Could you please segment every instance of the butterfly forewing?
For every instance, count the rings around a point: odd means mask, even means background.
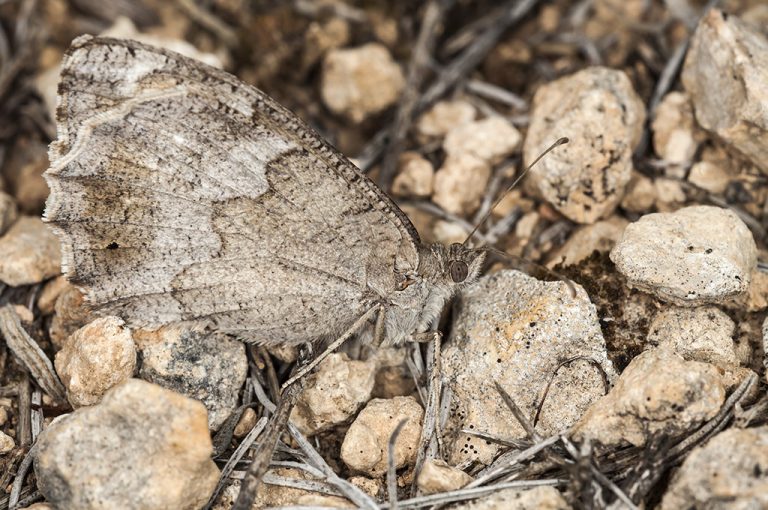
[[[51,167],[46,175],[51,189],[46,214],[62,240],[65,271],[97,309],[122,316],[133,326],[155,326],[174,321],[208,319],[224,330],[247,332],[256,341],[298,343],[337,333],[361,315],[381,294],[395,289],[394,271],[418,268],[417,234],[400,210],[359,171],[292,114],[258,91],[224,72],[172,53],[130,41],[84,37],[76,40],[63,62],[58,115],[59,139],[51,147]]]

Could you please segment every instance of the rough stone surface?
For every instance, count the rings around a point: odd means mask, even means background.
[[[491,174],[490,165],[484,160],[469,153],[460,153],[455,155],[447,157],[440,169],[436,172],[434,182],[434,189],[432,197],[433,202],[449,212],[461,215],[468,214],[476,210],[479,206]]]
[[[377,43],[370,43],[360,47],[351,49],[338,49],[329,51],[323,61],[321,95],[326,106],[335,113],[346,116],[355,122],[360,122],[369,116],[382,111],[396,102],[406,82],[399,66],[392,58],[386,47]]]
[[[528,185],[568,218],[580,223],[592,223],[610,214],[620,202],[632,171],[632,151],[639,142],[645,116],[645,107],[624,72],[600,67],[592,67],[539,87],[534,97],[530,124],[523,149],[524,162],[527,166],[559,137],[567,136],[571,143],[558,148],[540,162],[527,178]]]
[[[619,216],[615,216],[607,220],[602,220],[590,225],[582,226],[571,235],[563,246],[559,248],[551,258],[551,264],[561,264],[565,266],[574,265],[590,256],[594,251],[603,252],[609,252],[621,236],[628,222]]]
[[[681,77],[682,83],[691,97],[698,123],[704,128],[713,133],[743,154],[764,171],[768,173],[768,111],[765,107],[768,102],[768,41],[763,34],[734,16],[727,16],[720,11],[714,9],[702,18],[695,32],[688,50]]]
[[[656,153],[668,163],[681,164],[692,161],[702,137],[695,130],[695,121],[691,104],[686,94],[675,91],[667,94],[659,104],[654,114],[654,118],[651,127],[653,134],[653,142]]]
[[[43,315],[50,315],[54,311],[56,302],[63,291],[67,288],[68,284],[66,278],[62,275],[50,280],[44,284],[37,299],[37,304],[38,308]]]
[[[464,100],[440,101],[418,119],[417,130],[422,136],[429,137],[439,137],[444,136],[450,131],[464,124],[471,122],[475,119],[477,112],[475,107],[470,103]]]
[[[543,486],[525,490],[517,489],[506,489],[468,503],[454,507],[454,510],[567,510],[571,508],[561,494],[555,488]]]
[[[132,377],[136,366],[136,351],[131,332],[124,324],[122,319],[112,316],[97,319],[75,332],[55,357],[55,368],[67,391],[67,398],[74,408],[93,405],[99,402],[107,391]]]
[[[653,318],[648,334],[648,342],[650,346],[669,348],[687,360],[692,360],[712,363],[719,366],[738,363],[733,340],[735,325],[728,315],[713,305],[693,308],[672,307],[662,311]]]
[[[751,273],[756,264],[756,245],[751,233],[741,220],[730,210],[709,206],[690,206],[671,213],[657,213],[644,216],[638,221],[627,226],[622,237],[609,256],[622,274],[627,277],[629,285],[654,294],[662,299],[685,307],[705,303],[717,303],[746,292],[749,286]]]
[[[3,235],[16,220],[18,215],[18,209],[14,198],[10,195],[1,191],[0,192],[0,235]]]
[[[711,161],[699,161],[691,167],[688,177],[689,182],[701,188],[714,193],[723,193],[726,189],[731,179],[731,175],[721,166]]]
[[[247,435],[255,425],[257,423],[258,417],[255,411],[249,407],[244,410],[233,431],[234,437],[241,438]]]
[[[244,344],[222,333],[194,330],[179,326],[172,325],[152,332],[137,331],[134,336],[142,357],[142,365],[139,372],[139,377],[202,402],[208,410],[208,419],[210,428],[216,431],[238,405],[239,391],[245,381],[247,373],[247,361]]]
[[[462,124],[450,130],[443,143],[444,150],[449,157],[467,153],[471,154],[492,164],[497,162],[510,155],[518,148],[522,138],[520,133],[510,122],[499,116],[493,116],[480,120]]]
[[[472,481],[472,477],[460,469],[451,466],[439,459],[427,459],[417,477],[417,484],[419,489],[425,494],[432,494],[460,489]]]
[[[453,394],[452,407],[445,430],[446,461],[454,465],[473,459],[487,465],[498,451],[498,446],[472,436],[461,434],[461,429],[471,429],[510,438],[523,437],[525,433],[503,402],[494,386],[495,381],[507,391],[527,416],[534,417],[548,384],[552,382],[535,428],[545,436],[565,429],[576,421],[590,405],[606,393],[603,371],[610,380],[615,377],[613,366],[608,359],[595,308],[582,288],[576,285],[576,296],[572,297],[564,282],[542,282],[516,271],[504,270],[482,278],[459,296],[451,335],[443,351],[443,374]],[[562,364],[573,357],[591,358],[595,364],[583,359]]]
[[[669,510],[708,509],[712,510],[768,508],[768,478],[765,474],[768,470],[768,427],[763,427],[744,429],[732,428],[720,433],[703,445],[693,450],[675,474],[662,500],[660,510]]]
[[[321,363],[316,372],[309,376],[307,387],[301,394],[290,418],[305,435],[313,435],[349,420],[370,398],[375,383],[376,366],[375,362],[353,361],[344,353],[333,353]]]
[[[15,442],[13,438],[0,430],[0,455],[5,454],[11,451],[15,448]]]
[[[427,197],[431,195],[433,190],[433,183],[435,171],[431,162],[416,152],[405,152],[400,156],[399,165],[399,172],[395,178],[392,185],[392,193],[398,195],[412,197]]]
[[[346,434],[341,449],[341,458],[350,468],[373,477],[381,476],[387,470],[388,441],[400,421],[404,419],[408,420],[399,435],[395,444],[395,462],[397,469],[413,465],[416,457],[423,416],[423,410],[413,397],[395,397],[391,399],[374,399],[370,401],[353,422]]]
[[[107,393],[100,404],[80,409],[60,419],[44,430],[39,440],[34,462],[38,487],[48,502],[59,508],[76,508],[80,510],[118,508],[127,510],[164,509],[198,509],[204,504],[217,483],[219,472],[211,458],[212,446],[207,425],[205,408],[202,404],[147,382],[131,379]]]
[[[55,308],[55,313],[52,320],[49,334],[54,345],[58,348],[62,348],[72,333],[89,323],[93,317],[84,299],[82,292],[72,285],[67,284],[60,294],[56,301]]]
[[[578,440],[589,439],[600,443],[605,446],[631,445],[642,446],[652,434],[659,433],[674,436],[686,433],[717,414],[725,399],[725,391],[717,368],[709,364],[693,361],[687,361],[669,349],[651,349],[635,357],[626,368],[609,394],[594,403],[574,427],[574,437]]]
[[[656,189],[652,180],[638,172],[634,172],[627,186],[625,194],[621,202],[621,207],[627,211],[635,213],[645,213],[650,211],[656,200]]]
[[[18,219],[0,240],[0,281],[11,286],[18,286],[38,283],[48,278],[60,274],[61,255],[59,241],[39,217],[25,217]]]

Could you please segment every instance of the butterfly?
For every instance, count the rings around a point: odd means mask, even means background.
[[[123,318],[131,327],[152,328],[179,321],[205,321],[215,328],[264,345],[295,345],[325,339],[344,338],[371,326],[376,344],[398,345],[426,334],[451,296],[479,276],[486,252],[463,245],[424,244],[406,216],[382,190],[298,117],[255,88],[220,70],[169,51],[127,40],[82,36],[75,40],[63,59],[57,114],[58,138],[50,147],[50,166],[45,175],[51,191],[44,216],[62,242],[62,270],[95,310]]]

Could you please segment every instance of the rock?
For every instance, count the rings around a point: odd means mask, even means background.
[[[15,448],[15,442],[13,438],[2,431],[0,431],[0,455],[6,454],[11,451]]]
[[[748,312],[754,312],[763,310],[768,307],[768,274],[756,268],[752,273],[747,294],[742,300],[736,300],[737,307],[743,307]]]
[[[524,164],[529,165],[560,136],[567,136],[571,143],[558,148],[537,164],[527,178],[528,186],[571,220],[581,223],[592,223],[610,214],[620,202],[632,173],[632,151],[639,142],[645,117],[645,108],[626,75],[621,71],[600,67],[591,67],[542,86],[534,94],[530,124],[523,148]]]
[[[395,178],[392,185],[392,192],[396,195],[410,197],[427,197],[431,195],[433,190],[434,169],[432,163],[416,152],[405,152],[400,156],[399,163],[399,172]]]
[[[460,124],[449,131],[443,143],[443,149],[449,157],[464,154],[471,154],[491,164],[497,163],[512,154],[518,147],[521,141],[521,134],[510,122],[499,116],[491,116],[481,120]]]
[[[330,19],[319,21],[314,21],[310,23],[305,34],[305,43],[303,46],[302,65],[303,69],[308,70],[325,54],[330,50],[341,48],[349,42],[350,38],[350,28],[349,23],[346,19],[339,17],[331,17]]]
[[[612,251],[610,257],[620,272],[627,277],[629,285],[651,293],[667,301],[684,306],[690,306],[708,303],[717,303],[746,292],[749,286],[751,273],[756,265],[756,245],[751,233],[741,220],[730,210],[709,206],[690,206],[671,213],[658,213],[646,215],[626,228],[622,238]]]
[[[338,49],[329,51],[324,58],[322,73],[321,95],[326,106],[336,114],[343,115],[356,123],[360,123],[368,117],[380,112],[396,103],[405,84],[405,80],[399,66],[392,58],[385,46],[377,43],[370,43],[360,47],[351,49]]]
[[[257,422],[258,417],[255,411],[250,407],[245,409],[234,429],[233,432],[234,437],[241,438],[247,435],[253,428]]]
[[[738,364],[733,339],[735,325],[729,316],[713,305],[693,308],[672,307],[662,311],[654,317],[649,329],[648,338],[649,345],[655,347],[669,348],[685,359],[711,363],[717,366]]]
[[[669,349],[650,349],[635,357],[626,368],[609,394],[594,403],[574,427],[573,436],[577,441],[587,440],[596,441],[607,447],[630,444],[636,446],[643,446],[650,436],[659,433],[669,436],[677,436],[689,432],[707,420],[715,416],[724,402],[725,392],[718,370],[710,364],[686,360]]]
[[[439,459],[427,459],[424,463],[422,469],[418,475],[417,480],[417,487],[426,495],[455,490],[462,488],[473,480],[471,476],[459,469],[451,466]]]
[[[73,333],[61,350],[55,355],[55,368],[67,391],[67,399],[73,407],[89,406],[98,403],[107,391],[132,377],[136,366],[136,351],[131,332],[120,318],[111,316],[97,319]]]
[[[720,166],[710,161],[699,161],[691,167],[688,177],[688,181],[702,189],[718,194],[723,193],[726,189],[731,180],[731,175],[724,169]]]
[[[5,234],[8,229],[16,220],[18,216],[18,209],[14,198],[10,195],[4,192],[0,191],[0,235]]]
[[[291,414],[291,420],[304,434],[310,436],[329,429],[348,420],[370,399],[375,382],[376,366],[375,362],[353,361],[344,353],[334,353],[327,357],[319,366],[316,372],[309,376],[307,387],[300,396]]]
[[[389,399],[398,396],[402,396],[415,395],[416,389],[413,377],[408,369],[406,359],[408,356],[407,347],[381,347],[376,350],[373,360],[376,361],[377,369],[372,397],[377,398]]]
[[[674,91],[667,94],[657,106],[651,126],[653,134],[653,142],[656,154],[668,163],[683,164],[690,162],[695,154],[702,137],[695,130],[695,121],[691,104],[687,95],[680,92]]]
[[[51,315],[55,309],[56,302],[63,291],[68,287],[68,283],[66,279],[62,274],[44,284],[37,299],[37,304],[38,308],[43,315]]]
[[[53,506],[47,503],[41,502],[40,503],[36,503],[24,508],[19,510],[56,510]]]
[[[453,100],[449,101],[442,101],[436,104],[428,111],[420,117],[417,123],[417,132],[424,137],[441,137],[446,135],[450,131],[460,126],[473,121],[477,114],[476,108],[470,103],[464,100]]]
[[[698,123],[747,157],[764,172],[768,172],[768,113],[764,107],[768,102],[768,89],[765,85],[768,81],[768,39],[757,30],[733,16],[729,16],[713,8],[701,20],[690,43],[681,76],[681,80],[692,101]]]
[[[370,401],[353,422],[346,434],[341,449],[341,458],[347,466],[356,471],[375,477],[383,475],[387,471],[388,442],[397,425],[404,419],[408,420],[399,435],[395,444],[395,463],[397,469],[413,465],[416,458],[424,411],[413,397],[396,397],[391,399],[374,399]]]
[[[482,159],[468,153],[461,153],[446,158],[442,166],[435,174],[432,201],[447,211],[456,215],[471,214],[479,207],[491,175],[491,169],[488,163]]]
[[[584,225],[573,232],[564,245],[560,247],[550,259],[550,266],[557,264],[564,266],[574,265],[590,256],[595,251],[602,252],[609,252],[620,238],[628,222],[620,216],[614,216],[607,220],[602,220],[590,225]]]
[[[239,392],[245,381],[248,367],[244,344],[223,333],[189,329],[182,325],[172,325],[153,331],[136,331],[134,337],[143,358],[138,377],[202,402],[208,411],[208,419],[211,430],[217,430],[238,406]]]
[[[432,230],[433,235],[436,241],[448,246],[453,243],[462,243],[467,237],[469,233],[463,226],[455,222],[439,220],[434,223]]]
[[[52,320],[49,333],[54,346],[59,349],[63,347],[70,335],[80,328],[84,326],[92,320],[92,315],[85,301],[82,292],[72,285],[67,284],[60,294],[56,301],[55,308],[55,313]]]
[[[461,429],[470,429],[509,438],[519,438],[527,435],[499,396],[494,383],[500,384],[527,416],[534,416],[550,381],[550,386],[535,429],[545,436],[563,430],[577,421],[584,411],[606,393],[604,377],[615,379],[614,368],[608,359],[595,308],[582,288],[577,285],[574,298],[564,282],[541,282],[518,271],[503,270],[484,277],[461,293],[457,301],[451,334],[442,354],[443,376],[453,395],[451,408],[444,432],[446,459],[452,466],[471,460],[489,464],[498,451],[498,445],[461,433]],[[562,362],[576,357],[593,359],[594,363],[581,359],[568,363]]]
[[[367,494],[373,498],[378,499],[379,494],[383,491],[383,483],[379,480],[361,476],[353,476],[348,479],[348,481],[362,490]]]
[[[8,412],[5,406],[4,406],[0,404],[0,427],[1,427],[7,423],[8,419]]]
[[[720,433],[692,451],[675,474],[661,502],[660,510],[706,509],[715,510],[768,508],[768,478],[765,474],[768,470],[768,426],[745,429],[733,428]]]
[[[212,443],[208,431],[205,408],[202,404],[147,382],[131,379],[107,393],[100,404],[79,409],[61,418],[43,431],[38,441],[34,461],[38,487],[48,502],[58,508],[76,508],[80,510],[115,508],[129,510],[165,508],[188,509],[200,508],[207,500],[217,483],[219,472],[212,458]]]
[[[39,283],[46,279],[60,274],[61,258],[59,241],[44,223],[38,217],[25,217],[18,219],[8,231],[0,240],[0,280],[10,286],[18,286]]]
[[[621,207],[627,211],[635,213],[645,213],[651,210],[655,203],[656,199],[656,188],[653,181],[649,178],[638,172],[634,172],[627,186],[625,195],[621,202]]]
[[[49,164],[47,156],[47,144],[40,141],[19,141],[14,148],[14,153],[21,150],[23,154],[19,160],[12,157],[6,168],[6,172],[14,174],[9,179],[18,208],[21,212],[31,215],[39,215],[42,211],[49,192],[48,186],[43,176],[44,171],[48,168]],[[21,166],[16,166],[16,162]]]
[[[668,212],[678,210],[680,205],[686,201],[686,195],[680,181],[676,179],[662,178],[658,178],[653,181],[654,185],[656,198],[656,205],[660,212]]]
[[[495,492],[489,496],[483,497],[472,502],[455,506],[453,510],[570,510],[571,508],[561,494],[554,487],[543,486],[530,489],[506,489]]]

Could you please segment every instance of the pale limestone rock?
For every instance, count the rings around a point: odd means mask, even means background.
[[[707,420],[715,416],[724,402],[725,392],[718,370],[710,364],[686,360],[669,349],[650,349],[636,356],[624,370],[610,393],[593,404],[575,426],[573,430],[574,439],[595,441],[607,447],[629,444],[642,447],[653,434],[662,433],[668,436],[677,436],[691,431]]]
[[[460,215],[470,214],[476,210],[479,206],[491,175],[491,169],[488,162],[469,153],[460,153],[446,158],[441,168],[436,172],[434,182],[434,189],[432,197],[433,202],[449,212]]]
[[[350,30],[349,21],[340,17],[333,17],[322,21],[314,21],[310,23],[305,34],[305,43],[303,47],[303,68],[307,69],[313,65],[325,54],[330,50],[341,48],[349,42],[350,38]]]
[[[139,377],[202,402],[208,411],[208,419],[211,430],[217,430],[237,407],[239,399],[239,392],[247,378],[248,363],[243,343],[223,333],[198,330],[176,325],[171,325],[154,331],[136,331],[134,337],[142,358]]]
[[[417,478],[417,484],[419,489],[426,495],[455,490],[462,488],[473,480],[471,476],[459,469],[451,466],[439,459],[427,459],[424,464]]]
[[[383,491],[383,485],[381,481],[377,479],[374,479],[362,476],[352,476],[348,481],[362,490],[374,499],[378,499],[378,495]]]
[[[136,367],[136,351],[131,332],[121,318],[109,316],[97,319],[72,334],[63,347],[55,356],[55,368],[67,391],[67,399],[74,408],[93,405],[99,402],[107,391],[132,377]]]
[[[626,228],[622,237],[609,256],[622,274],[627,277],[629,285],[654,294],[660,298],[678,305],[691,306],[706,303],[717,303],[746,292],[750,282],[751,273],[756,265],[756,245],[751,233],[741,220],[730,210],[709,206],[690,206],[671,213],[658,213],[646,215]]]
[[[649,212],[654,205],[656,200],[656,190],[653,180],[638,172],[634,172],[627,186],[625,195],[621,202],[621,207],[629,212],[638,213],[644,213]]]
[[[645,115],[644,105],[624,72],[601,67],[592,67],[541,86],[534,95],[530,125],[523,148],[524,164],[528,165],[559,137],[564,136],[570,139],[570,144],[559,147],[538,163],[537,168],[528,176],[527,185],[571,220],[581,223],[592,223],[610,214],[621,201],[632,171],[632,152],[640,139]]]
[[[427,197],[431,195],[433,190],[433,183],[435,171],[431,162],[416,152],[405,152],[400,156],[399,163],[399,170],[392,184],[392,193],[396,195],[410,197]]]
[[[654,180],[654,184],[656,199],[656,205],[660,212],[668,212],[676,210],[686,201],[686,195],[682,186],[681,182],[675,179],[663,178],[658,178]]]
[[[18,286],[39,283],[48,278],[60,274],[61,255],[59,241],[50,229],[39,218],[25,216],[18,219],[0,240],[0,281],[11,286]]]
[[[14,198],[10,195],[4,192],[0,191],[0,235],[4,234],[16,220],[18,216],[18,209]]]
[[[768,111],[765,107],[768,102],[768,40],[762,33],[733,16],[729,16],[713,8],[701,20],[695,32],[688,50],[681,77],[682,82],[692,101],[698,123],[743,154],[764,171],[768,173]]]
[[[543,486],[530,489],[506,489],[498,491],[490,495],[471,502],[455,506],[453,510],[570,510],[571,508],[561,494],[553,487]]]
[[[655,112],[651,127],[653,134],[653,142],[656,154],[668,163],[679,164],[690,162],[695,154],[702,137],[695,130],[695,121],[691,104],[687,95],[680,92],[674,91],[667,94],[659,104]]]
[[[443,220],[438,220],[433,224],[432,231],[433,235],[436,241],[448,246],[453,243],[462,243],[467,237],[469,233],[467,231],[463,226],[457,223]]]
[[[5,406],[0,404],[0,427],[1,427],[7,423],[8,418],[8,414],[7,410]]]
[[[392,105],[397,101],[405,83],[402,71],[399,66],[392,58],[386,47],[377,43],[370,43],[360,47],[351,49],[337,49],[328,52],[324,58],[322,76],[321,95],[326,106],[336,114],[344,115],[357,124],[371,115],[378,113]]]
[[[6,454],[11,451],[15,448],[15,442],[13,438],[0,430],[0,455]]]
[[[388,441],[400,421],[404,419],[408,420],[399,435],[395,444],[395,462],[397,469],[413,465],[416,457],[423,416],[423,410],[413,397],[397,397],[390,399],[374,399],[370,401],[353,422],[346,434],[341,449],[341,459],[352,469],[376,478],[387,471]]]
[[[530,211],[532,212],[525,213],[515,225],[515,235],[520,239],[527,240],[531,238],[537,225],[541,219],[541,215],[536,211]]]
[[[609,252],[620,238],[628,223],[625,219],[619,216],[613,216],[607,220],[602,220],[590,225],[585,225],[574,231],[563,246],[559,248],[551,258],[549,265],[561,264],[565,266],[574,265],[589,257],[595,250],[602,253]]]
[[[376,368],[375,362],[371,362],[350,360],[346,353],[334,353],[326,358],[309,378],[306,388],[300,396],[291,414],[291,420],[304,434],[310,436],[329,429],[348,420],[370,399],[375,380]]]
[[[692,308],[674,307],[663,310],[655,316],[650,326],[648,334],[648,342],[651,346],[671,349],[685,359],[711,363],[717,366],[738,364],[733,338],[735,330],[735,324],[727,314],[712,305]]]
[[[58,508],[75,508],[82,510],[113,508],[132,510],[155,508],[198,509],[207,501],[217,482],[220,472],[211,458],[212,450],[204,405],[153,384],[136,379],[131,379],[109,391],[98,405],[82,408],[60,419],[44,430],[38,441],[34,459],[38,487],[48,502]]]
[[[54,307],[55,313],[52,320],[49,333],[53,344],[59,349],[63,347],[70,335],[80,328],[86,325],[94,318],[85,302],[82,292],[68,283],[62,291],[61,291]]]
[[[233,431],[233,436],[237,438],[241,438],[247,435],[255,425],[258,419],[256,412],[250,407],[244,410]]]
[[[67,288],[68,284],[65,276],[61,275],[50,280],[44,284],[37,299],[37,304],[38,308],[43,315],[50,315],[54,311],[56,302],[63,291]]]
[[[535,428],[544,436],[561,431],[577,421],[585,410],[606,393],[604,377],[615,378],[615,372],[608,358],[595,308],[582,288],[577,285],[575,298],[563,282],[542,282],[514,270],[504,270],[483,277],[459,295],[451,334],[442,352],[443,375],[453,395],[452,404],[444,434],[447,461],[453,466],[472,459],[488,465],[498,451],[498,445],[461,433],[461,429],[471,429],[510,438],[525,437],[525,432],[511,414],[496,390],[494,383],[501,384],[527,416],[534,416],[548,385],[552,382]],[[595,363],[580,359],[561,366],[561,361],[579,357],[592,359]]]
[[[689,182],[701,188],[716,194],[724,193],[731,179],[731,175],[724,169],[720,166],[710,161],[699,161],[691,167],[688,177]]]
[[[470,103],[464,100],[454,100],[450,101],[442,101],[436,104],[429,110],[419,118],[416,128],[419,134],[425,137],[441,137],[446,135],[450,131],[458,127],[471,122],[475,119],[477,112],[476,108]]]
[[[768,477],[764,476],[768,469],[768,426],[744,429],[732,428],[720,433],[690,453],[680,468],[676,471],[660,505],[660,510],[679,510],[698,509],[719,510],[768,508]]]
[[[499,116],[492,116],[484,119],[459,125],[448,132],[443,143],[443,148],[448,157],[461,155],[466,153],[471,154],[491,164],[497,163],[512,154],[518,148],[522,138],[520,133],[510,122]]]

